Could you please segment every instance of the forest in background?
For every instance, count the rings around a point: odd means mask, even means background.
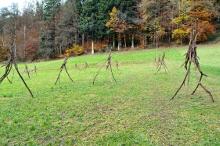
[[[12,18],[16,23],[16,48],[17,58],[22,61],[28,60],[57,58],[58,57],[86,54],[93,54],[97,52],[105,52],[109,47],[116,51],[133,49],[138,48],[148,48],[164,46],[169,46],[175,44],[184,44],[188,43],[191,26],[196,22],[199,28],[198,43],[209,41],[218,35],[220,28],[220,0],[107,0],[68,0],[63,3],[59,0],[44,0],[41,2],[33,3],[29,3],[21,13],[18,9],[18,5],[14,4],[9,8],[2,8],[0,11],[0,61],[6,60],[10,44],[10,31],[11,27],[10,23]]]

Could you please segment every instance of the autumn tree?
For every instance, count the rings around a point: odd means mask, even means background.
[[[114,32],[118,33],[118,51],[120,50],[121,44],[121,34],[127,30],[128,29],[127,26],[128,28],[126,21],[121,18],[120,17],[120,11],[115,7],[114,6],[112,10],[109,14],[110,18],[108,22],[106,24],[107,27],[111,29],[110,30],[114,31]]]
[[[20,27],[21,29],[19,30],[18,37],[22,43],[19,43],[23,45],[21,46],[20,47],[20,51],[22,55],[19,56],[22,56],[22,59],[26,59],[27,53],[27,43],[33,43],[32,40],[32,39],[31,35],[27,35],[32,29],[34,25],[35,12],[34,11],[34,3],[30,3],[30,1],[25,8],[24,8],[21,19],[21,23],[22,23]]]
[[[13,66],[21,80],[29,92],[32,97],[34,97],[31,90],[30,89],[24,79],[20,71],[19,70],[17,62],[17,43],[16,45],[17,34],[16,29],[17,31],[18,21],[19,14],[18,5],[16,4],[12,4],[10,10],[4,15],[6,15],[8,20],[7,23],[6,28],[6,32],[9,36],[9,44],[8,46],[10,51],[9,51],[8,55],[8,59],[5,64],[4,66],[4,70],[3,74],[0,78],[0,84],[6,79],[8,79],[8,75],[11,73]]]
[[[68,0],[64,5],[61,10],[61,12],[62,10],[60,19],[58,22],[57,32],[56,41],[57,44],[56,45],[59,49],[59,53],[62,54],[65,50],[66,49],[70,47],[74,44],[76,44],[80,41],[78,41],[79,30],[78,32],[79,27],[79,23],[78,19],[79,17],[77,12],[76,1],[77,0]]]
[[[2,8],[0,12],[0,31],[1,41],[0,39],[1,43],[1,47],[5,46],[4,45],[5,40],[3,39],[5,39],[4,28],[6,24],[7,18],[7,13],[9,13],[8,9],[6,8]]]
[[[170,40],[172,28],[171,30],[171,21],[174,16],[176,12],[176,8],[175,1],[165,0],[142,0],[141,4],[140,4],[142,15],[144,22],[145,27],[144,25],[145,32],[147,32],[152,36],[154,36],[150,38],[155,42],[155,46],[158,47],[159,45],[158,43],[163,36],[168,36],[165,38],[169,38],[169,42]]]
[[[216,13],[214,8],[214,4],[213,1],[209,0],[208,1],[204,0],[196,1],[198,0],[190,0],[192,1],[187,0],[183,0],[179,2],[179,12],[178,16],[173,19],[173,23],[176,25],[176,29],[173,32],[173,37],[182,41],[182,39],[188,38],[189,34],[190,31],[191,33],[191,27],[196,20],[198,24],[198,37],[197,41],[204,41],[208,40],[208,36],[209,36],[215,33],[215,27],[213,23],[213,20]]]

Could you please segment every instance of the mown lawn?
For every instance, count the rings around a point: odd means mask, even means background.
[[[68,65],[69,71],[74,80],[73,84],[63,72],[60,83],[56,86],[54,85],[62,60],[44,62],[28,64],[29,68],[33,68],[35,64],[38,70],[37,74],[31,73],[31,80],[24,72],[24,77],[34,93],[35,99],[31,97],[15,73],[12,85],[6,79],[0,86],[0,145],[109,145],[213,145],[220,145],[220,45],[209,45],[199,46],[198,52],[200,57],[201,67],[210,77],[204,79],[204,83],[212,92],[216,102],[212,103],[208,95],[201,89],[193,97],[190,94],[194,87],[199,76],[194,68],[191,76],[191,80],[190,84],[185,86],[178,95],[175,100],[170,101],[170,99],[183,79],[184,75],[184,70],[181,66],[184,61],[184,54],[187,47],[157,50],[159,55],[166,51],[166,60],[169,71],[168,73],[162,72],[156,74],[154,62],[155,54],[155,50],[147,50],[113,53],[114,72],[118,83],[116,85],[112,80],[110,72],[103,70],[97,80],[96,85],[92,85],[93,78],[98,69],[105,61],[107,54],[99,54],[92,56],[83,56],[70,59]],[[119,70],[115,69],[115,61],[119,61]],[[89,68],[85,69],[83,63],[88,62]],[[24,67],[21,63],[20,68],[23,73]],[[79,68],[74,68],[76,63]]]

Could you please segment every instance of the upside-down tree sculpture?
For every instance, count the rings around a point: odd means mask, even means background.
[[[32,92],[25,81],[18,68],[18,66],[16,60],[16,55],[15,51],[16,52],[15,38],[15,36],[13,39],[13,43],[11,45],[9,56],[9,58],[5,65],[4,64],[5,69],[4,73],[1,77],[0,80],[0,84],[6,79],[10,80],[9,79],[8,77],[13,67],[13,65],[15,69],[20,78],[27,89],[32,97],[34,97]]]
[[[158,59],[155,59],[156,61],[157,74],[162,68],[163,67],[166,73],[168,70],[165,60],[165,55],[166,57],[165,53],[165,51],[161,57],[160,55]]]
[[[188,50],[186,54],[184,66],[185,66],[186,72],[185,76],[183,80],[183,81],[180,86],[175,93],[171,99],[172,101],[175,98],[183,86],[185,85],[187,78],[189,78],[190,75],[191,65],[194,64],[200,75],[200,77],[199,79],[196,87],[191,94],[192,95],[194,95],[198,88],[201,87],[210,97],[213,103],[214,101],[214,99],[212,93],[206,88],[202,82],[203,77],[207,77],[207,76],[201,69],[199,61],[199,58],[197,54],[197,37],[198,35],[197,28],[198,27],[194,26],[191,33],[190,39],[189,46]]]
[[[112,67],[112,57],[111,48],[110,51],[108,55],[108,57],[106,61],[106,64],[105,64],[99,68],[99,69],[94,77],[93,81],[93,85],[94,85],[97,78],[101,71],[105,66],[106,70],[110,70],[112,77],[116,84],[117,82],[114,75]]]
[[[61,65],[59,73],[55,83],[55,86],[60,79],[61,74],[64,69],[66,73],[71,81],[73,82],[73,80],[70,75],[67,69],[66,65],[69,58],[70,57],[65,57],[64,60],[63,64]]]
[[[7,15],[10,17],[10,21],[7,23],[9,24],[8,27],[9,38],[10,42],[9,46],[10,50],[9,49],[8,59],[3,67],[5,67],[3,75],[0,78],[0,84],[6,79],[10,80],[9,79],[8,77],[11,72],[13,67],[14,67],[15,70],[25,86],[29,92],[32,97],[34,97],[32,93],[32,92],[28,86],[19,70],[16,60],[16,31],[17,15],[18,17],[17,12],[12,12]]]

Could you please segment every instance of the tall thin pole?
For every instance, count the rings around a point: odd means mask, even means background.
[[[26,57],[26,25],[24,25],[24,32],[23,30],[24,36],[23,35],[24,39],[23,37],[24,41],[23,39],[24,43],[24,60]]]
[[[2,32],[2,46],[4,49],[4,29]]]

